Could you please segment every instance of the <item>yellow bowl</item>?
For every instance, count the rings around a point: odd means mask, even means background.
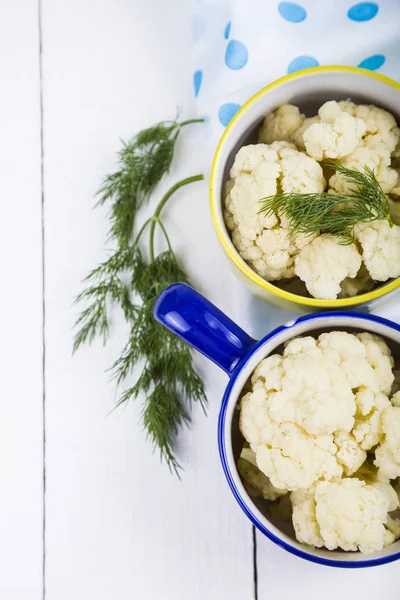
[[[368,292],[354,297],[334,300],[322,300],[295,294],[282,289],[259,276],[240,256],[233,245],[223,219],[223,189],[235,156],[240,147],[246,144],[255,142],[257,131],[265,115],[285,103],[293,103],[311,117],[326,100],[350,99],[357,103],[373,104],[386,109],[393,114],[400,124],[400,84],[384,76],[363,69],[338,66],[310,68],[309,69],[286,76],[265,87],[244,104],[228,125],[219,143],[213,160],[210,181],[210,197],[212,218],[219,239],[225,252],[239,275],[254,293],[268,301],[283,308],[296,309],[305,312],[321,309],[340,309],[368,304],[383,297],[400,286],[400,278],[388,282]]]

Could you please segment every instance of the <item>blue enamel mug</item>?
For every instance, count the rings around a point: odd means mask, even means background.
[[[384,337],[396,359],[400,358],[400,326],[393,322],[377,316],[354,312],[328,312],[302,316],[277,328],[258,341],[252,338],[220,310],[188,285],[179,283],[171,286],[160,295],[154,307],[154,316],[162,324],[216,364],[228,374],[229,381],[223,397],[218,424],[218,443],[222,467],[231,490],[241,508],[254,525],[271,540],[288,551],[304,559],[330,566],[352,568],[367,567],[391,562],[400,558],[400,540],[376,553],[368,555],[355,552],[330,551],[300,544],[296,539],[291,523],[274,522],[267,510],[267,501],[249,496],[242,483],[236,465],[243,442],[239,429],[239,412],[236,408],[244,387],[258,363],[270,354],[281,351],[284,343],[300,335],[315,335],[334,330],[353,332],[369,332]]]

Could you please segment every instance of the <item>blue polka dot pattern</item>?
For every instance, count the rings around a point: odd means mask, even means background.
[[[246,47],[242,42],[235,40],[231,40],[228,44],[226,49],[225,60],[227,67],[234,70],[238,70],[242,68],[247,64],[248,58],[248,51]]]
[[[224,32],[224,38],[227,39],[229,38],[231,27],[231,22],[229,21],[226,26]]]
[[[203,76],[203,72],[201,70],[197,70],[194,74],[193,79],[194,91],[195,97],[197,97],[199,93],[202,81]]]
[[[241,107],[238,103],[226,103],[221,106],[218,112],[218,117],[220,122],[223,126],[227,126],[230,121]]]
[[[348,12],[348,16],[351,20],[361,22],[368,21],[372,19],[377,15],[379,8],[377,4],[372,2],[364,2],[353,5]]]
[[[311,56],[303,55],[304,56],[299,56],[292,60],[289,65],[287,71],[289,74],[305,69],[313,67],[319,66],[319,62],[315,58]]]
[[[278,6],[278,10],[281,16],[286,20],[293,23],[299,23],[305,20],[307,16],[307,12],[301,5],[291,2],[280,2]]]
[[[379,69],[385,62],[385,56],[379,54],[368,57],[359,63],[358,67],[374,71],[375,70]]]

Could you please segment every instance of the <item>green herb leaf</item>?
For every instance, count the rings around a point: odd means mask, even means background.
[[[202,122],[204,119],[194,119],[180,123],[176,121],[164,121],[141,131],[129,142],[123,142],[123,147],[119,154],[119,168],[116,172],[106,176],[97,194],[99,198],[99,204],[110,203],[110,225],[109,239],[115,239],[120,246],[127,245],[131,238],[137,212],[143,202],[147,201],[153,191],[164,175],[168,173],[171,165],[176,140],[182,127],[191,123]]]
[[[203,382],[194,369],[191,350],[185,343],[159,324],[153,317],[153,306],[162,290],[177,282],[188,282],[188,278],[175,256],[167,233],[160,217],[161,211],[175,191],[187,184],[204,179],[202,174],[177,182],[161,199],[152,217],[145,222],[134,239],[130,238],[138,207],[149,195],[162,176],[169,168],[176,138],[182,126],[199,120],[181,122],[162,123],[141,132],[120,153],[120,171],[107,177],[100,193],[102,202],[112,200],[110,237],[115,238],[119,247],[109,258],[90,273],[84,281],[89,285],[76,299],[78,303],[89,301],[89,306],[82,311],[77,320],[74,350],[100,335],[105,340],[109,331],[109,313],[113,305],[119,305],[129,326],[129,338],[119,357],[110,368],[117,385],[121,385],[141,366],[135,382],[122,393],[117,406],[141,395],[145,397],[143,412],[143,423],[149,438],[166,461],[170,469],[179,475],[180,467],[174,453],[174,440],[179,428],[190,420],[187,409],[192,401],[199,402],[204,409],[207,401]],[[166,239],[168,249],[155,257],[154,245],[157,226]],[[146,231],[149,239],[148,260],[144,256],[140,244]]]
[[[339,238],[341,244],[348,244],[354,242],[354,228],[356,224],[381,219],[386,219],[391,223],[390,211],[388,201],[373,172],[369,167],[364,167],[364,173],[354,169],[348,169],[337,163],[329,162],[328,166],[348,179],[353,186],[348,194],[330,194],[326,192],[301,194],[293,193],[284,193],[264,198],[260,201],[262,205],[260,211],[268,215],[275,214],[286,217],[290,228],[295,232],[311,235],[317,232],[330,234]]]

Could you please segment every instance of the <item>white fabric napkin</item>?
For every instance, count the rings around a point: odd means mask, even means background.
[[[288,73],[312,66],[323,65],[340,65],[359,66],[379,72],[395,79],[400,79],[400,0],[378,0],[374,2],[356,2],[352,0],[301,0],[294,2],[281,2],[274,0],[193,0],[192,31],[195,60],[193,79],[193,89],[199,113],[208,117],[211,143],[216,143],[230,119],[242,104],[252,95],[270,82]]]

